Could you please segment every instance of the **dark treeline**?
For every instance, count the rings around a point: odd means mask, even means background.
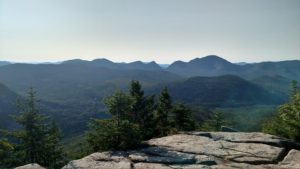
[[[96,119],[91,122],[90,126],[91,130],[87,135],[88,142],[93,151],[110,150],[115,150],[132,148],[138,145],[142,140],[146,140],[151,138],[164,136],[175,133],[178,131],[190,131],[196,129],[196,123],[193,118],[191,110],[183,104],[179,103],[174,104],[166,88],[161,91],[157,102],[155,102],[155,95],[145,96],[140,83],[137,81],[132,81],[129,93],[118,91],[114,93],[114,94],[106,98],[104,102],[107,108],[108,113],[112,115],[112,119]]]

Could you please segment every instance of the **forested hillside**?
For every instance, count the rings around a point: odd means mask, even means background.
[[[272,105],[281,103],[285,100],[278,95],[270,93],[270,92],[263,88],[237,76],[229,75],[224,76],[210,77],[193,77],[183,81],[170,83],[158,86],[156,92],[164,86],[168,86],[168,88],[172,94],[173,98],[176,100],[195,105],[207,107],[237,107],[255,105]]]
[[[248,63],[240,64],[234,64],[220,57],[214,55],[210,55],[202,58],[197,58],[192,60],[188,62],[177,61],[170,65],[167,69],[168,71],[185,76],[189,77],[194,76],[214,76],[230,74],[235,75],[241,76],[242,78],[251,79],[256,78],[260,76],[282,76],[289,79],[300,80],[300,61],[298,60],[285,61],[275,62]]]
[[[9,116],[9,115],[17,113],[16,112],[16,107],[17,99],[20,98],[17,94],[10,90],[4,85],[0,83],[0,121],[0,129],[3,128],[11,128],[15,125],[11,123],[12,121]]]
[[[239,65],[231,63],[215,55],[211,55],[203,58],[197,58],[188,62],[177,61],[172,64],[166,69],[162,68],[154,62],[144,63],[139,61],[128,63],[117,63],[104,59],[98,59],[91,61],[87,61],[78,59],[65,61],[61,63],[51,64],[14,64],[4,65],[0,67],[0,82],[4,84],[16,96],[24,97],[31,86],[37,91],[37,96],[40,100],[40,105],[43,113],[52,117],[58,122],[66,135],[74,134],[83,132],[87,127],[86,123],[91,117],[108,118],[109,116],[105,114],[103,99],[116,90],[127,90],[128,84],[133,80],[139,80],[144,87],[146,93],[153,94],[157,94],[164,86],[168,87],[174,100],[186,103],[198,110],[195,115],[203,120],[209,117],[210,110],[218,107],[222,108],[229,107],[238,108],[239,112],[245,106],[250,106],[269,105],[273,107],[287,100],[289,91],[288,90],[291,80],[295,79],[299,79],[299,61],[269,62]],[[7,117],[15,112],[15,99],[2,92],[2,102],[10,102],[9,106],[2,106],[0,110],[4,118],[5,123],[10,123],[12,119]]]

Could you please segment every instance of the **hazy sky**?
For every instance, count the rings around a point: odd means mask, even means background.
[[[175,60],[189,60],[196,57],[200,57],[211,54],[215,54],[234,62],[246,61],[251,62],[274,60],[300,59],[300,0],[174,0],[0,0],[0,60],[4,60],[24,62],[57,61],[78,58],[89,60],[96,58],[107,58],[114,61],[125,62],[138,60],[147,61],[155,60],[159,63],[169,63]]]

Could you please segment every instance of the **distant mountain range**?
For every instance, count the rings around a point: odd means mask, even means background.
[[[167,71],[184,77],[201,76],[217,76],[230,74],[233,75],[237,75],[247,79],[252,79],[258,77],[258,75],[263,76],[282,76],[289,79],[300,80],[300,60],[283,61],[275,62],[246,63],[244,62],[236,63],[232,63],[218,56],[214,55],[210,55],[205,57],[200,58],[196,58],[187,62],[180,61],[176,61],[171,64],[158,64],[154,61],[147,63],[142,62],[138,61],[127,63],[118,63],[105,59],[97,59],[90,61],[83,60],[79,59],[69,60],[61,62],[49,63],[41,63],[44,65],[49,65],[54,64],[79,66],[98,67],[121,70],[161,70],[165,69]],[[0,61],[0,66],[11,64],[10,62],[4,61]]]
[[[174,101],[179,101],[187,103],[191,105],[211,108],[232,106],[234,107],[254,105],[277,105],[284,102],[288,97],[289,84],[292,80],[296,80],[300,81],[300,60],[275,62],[267,62],[248,64],[234,64],[224,59],[214,55],[210,55],[202,58],[197,58],[187,62],[177,61],[173,63],[165,68],[154,62],[146,63],[139,61],[128,63],[115,63],[106,59],[97,59],[92,61],[88,61],[76,59],[54,64],[28,64],[1,62],[0,71],[0,123],[7,120],[9,114],[16,112],[14,104],[17,97],[24,97],[30,86],[38,92],[38,96],[41,100],[43,109],[47,115],[54,117],[60,124],[65,132],[68,134],[85,130],[87,121],[93,117],[99,117],[104,118],[109,116],[104,114],[105,110],[102,102],[103,98],[111,94],[116,90],[127,90],[131,80],[139,80],[147,93],[156,94],[166,85],[169,89]]]
[[[240,76],[244,78],[249,79],[255,78],[259,76],[275,76],[277,75],[296,80],[300,80],[300,60],[285,61],[275,62],[266,62],[246,64],[245,63],[241,64],[235,64],[228,61],[224,59],[214,55],[210,55],[202,58],[197,58],[192,60],[188,62],[177,61],[170,65],[167,69],[167,71],[181,75],[189,77],[194,76],[216,76],[229,74],[236,75]]]
[[[146,63],[139,61],[137,61],[129,63],[116,63],[106,59],[96,59],[92,61],[88,61],[77,59],[73,60],[70,60],[62,62],[61,64],[76,65],[80,65],[91,66],[108,68],[115,69],[132,69],[151,70],[161,70],[161,67],[155,62]]]
[[[0,66],[2,66],[6,65],[11,64],[10,62],[4,61],[0,61]]]

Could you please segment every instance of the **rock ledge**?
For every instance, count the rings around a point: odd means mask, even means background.
[[[276,136],[255,132],[251,133],[235,132],[188,132],[149,140],[144,147],[134,150],[126,151],[104,152],[94,153],[81,159],[72,161],[62,169],[223,169],[238,168],[261,169],[283,169],[300,169],[300,144]]]

